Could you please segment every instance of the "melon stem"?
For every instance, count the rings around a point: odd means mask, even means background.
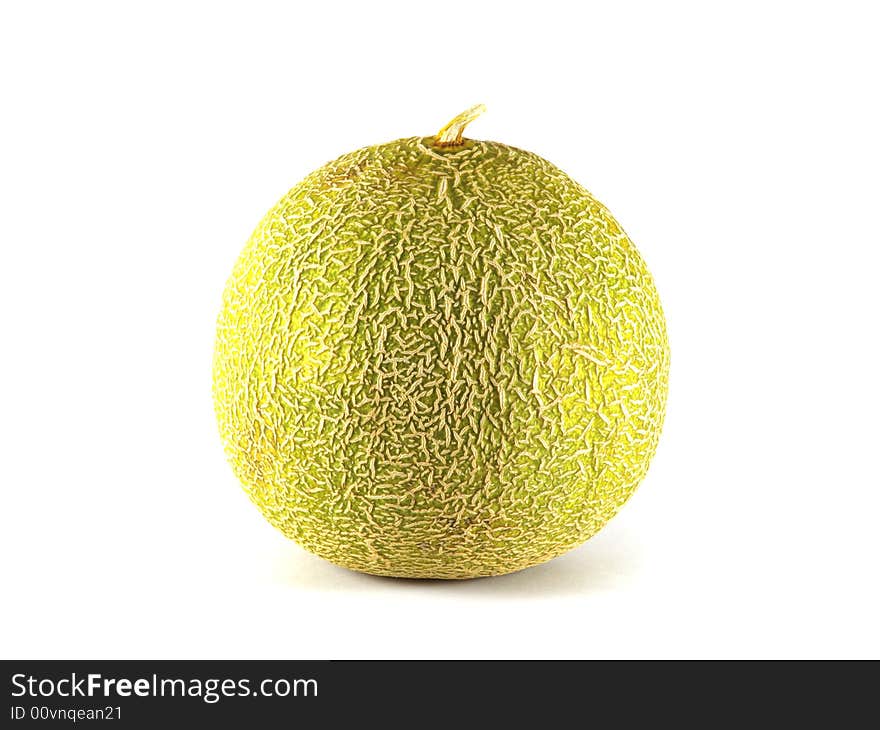
[[[478,104],[459,114],[446,124],[438,133],[435,138],[435,143],[439,146],[453,146],[462,144],[463,138],[463,132],[466,126],[487,110],[485,104]]]

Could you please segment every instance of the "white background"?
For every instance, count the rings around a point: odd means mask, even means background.
[[[880,171],[877,18],[870,3],[562,3],[401,3],[5,3],[0,14],[0,313],[2,317],[0,435],[2,454],[0,653],[4,658],[673,657],[879,657],[878,302]],[[667,314],[673,357],[667,425],[648,477],[630,503],[595,539],[559,560],[512,576],[458,583],[397,581],[350,573],[313,557],[274,531],[250,504],[224,460],[214,420],[210,386],[214,325],[224,283],[245,240],[265,211],[306,173],[343,152],[403,136],[432,134],[454,114],[479,101],[490,108],[468,133],[533,150],[562,167],[608,205],[639,247],[655,276]]]

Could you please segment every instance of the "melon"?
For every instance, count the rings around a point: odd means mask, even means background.
[[[309,174],[268,212],[247,242],[227,284],[218,321],[213,371],[214,407],[227,457],[248,495],[270,523],[310,552],[349,569],[386,576],[457,579],[503,574],[536,565],[568,551],[597,533],[636,490],[655,451],[664,417],[670,359],[664,317],[654,281],[638,251],[608,209],[563,171],[535,154],[500,143],[464,138],[464,127],[483,110],[478,106],[456,117],[435,136],[407,138],[350,152]]]

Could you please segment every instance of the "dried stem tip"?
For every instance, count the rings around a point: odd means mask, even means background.
[[[462,144],[463,139],[462,135],[465,127],[479,116],[487,110],[484,104],[478,104],[468,109],[455,117],[442,128],[435,137],[435,143],[439,146],[453,146]]]

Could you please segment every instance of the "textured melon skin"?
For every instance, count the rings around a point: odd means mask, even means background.
[[[638,252],[609,212],[577,183],[541,157],[499,143],[467,141],[454,148],[438,148],[432,138],[410,138],[352,152],[308,175],[266,215],[245,247],[228,282],[219,319],[214,364],[215,407],[226,452],[249,496],[272,524],[308,550],[339,565],[373,574],[431,578],[466,578],[510,573],[558,556],[596,534],[636,489],[656,448],[665,410],[669,357],[664,319],[654,283]]]

